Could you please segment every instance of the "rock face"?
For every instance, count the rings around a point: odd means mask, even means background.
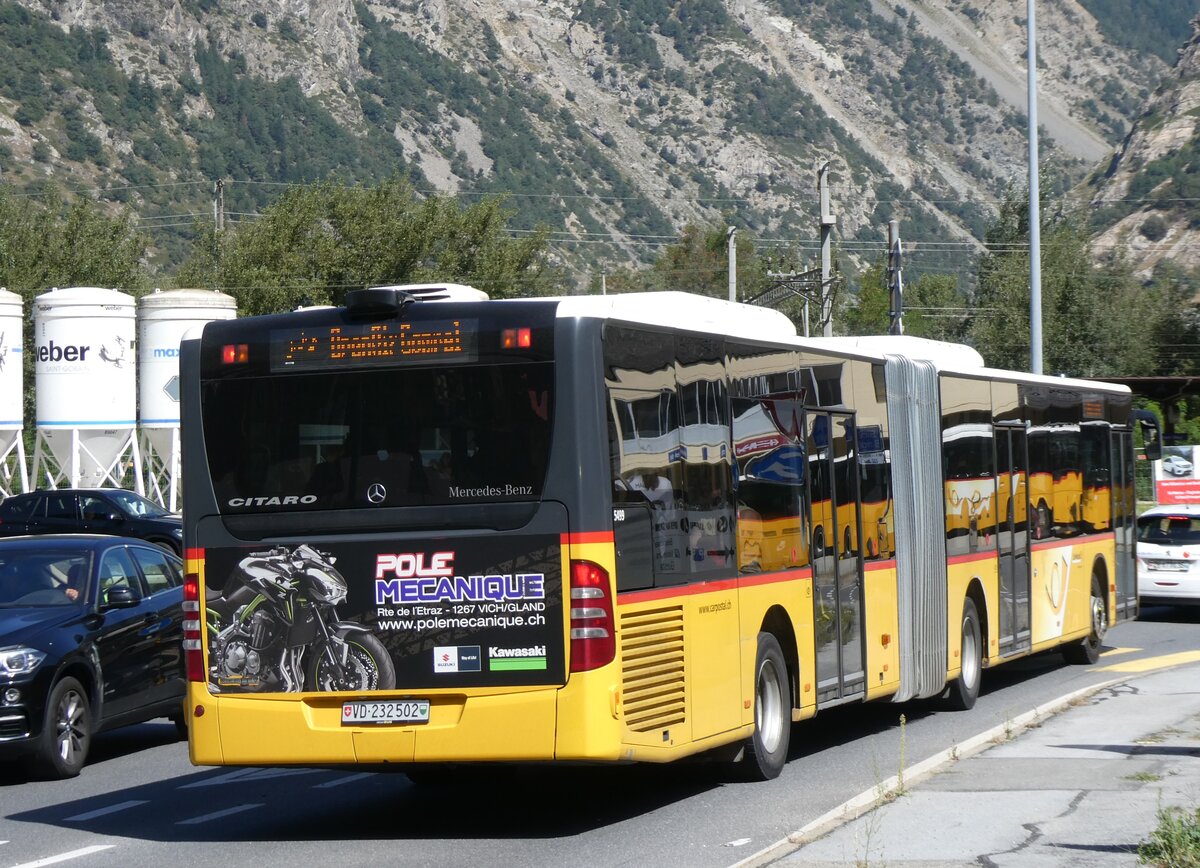
[[[361,137],[387,113],[386,128],[431,189],[454,193],[528,185],[499,155],[513,131],[472,117],[449,99],[435,111],[395,99],[379,113],[362,85],[375,79],[365,17],[412,39],[410,44],[444,62],[454,79],[427,83],[448,93],[468,80],[494,93],[513,88],[531,98],[520,107],[522,134],[541,144],[535,158],[581,191],[567,204],[558,230],[611,234],[627,241],[641,233],[678,231],[686,222],[727,222],[731,214],[760,234],[814,234],[816,165],[831,161],[833,202],[842,239],[882,240],[888,218],[907,219],[916,238],[976,238],[1006,184],[1025,182],[1024,23],[1009,0],[700,0],[674,5],[652,0],[253,0],[19,0],[64,28],[104,29],[113,56],[127,75],[142,77],[165,91],[202,78],[195,52],[203,47],[240,60],[241,74],[273,82],[289,79],[347,129]],[[1039,0],[1041,118],[1050,138],[1042,142],[1043,160],[1078,178],[1119,143],[1133,106],[1168,71],[1159,59],[1117,49],[1103,39],[1093,17],[1076,0]],[[19,160],[46,141],[36,170],[98,180],[102,172],[59,154],[49,129],[13,122],[17,106],[0,99],[0,124],[12,134],[5,141]],[[163,126],[195,145],[180,118],[213,116],[205,90],[185,87],[179,114],[164,114]],[[90,130],[114,155],[132,151],[127,131],[110,127],[82,100]],[[1186,105],[1173,135],[1191,135]],[[645,204],[633,215],[630,190]],[[1123,162],[1137,140],[1131,137],[1122,150]],[[580,168],[591,159],[612,168]]]
[[[1148,278],[1158,266],[1168,261],[1187,270],[1200,269],[1200,227],[1196,218],[1196,203],[1200,185],[1191,180],[1200,172],[1200,16],[1193,21],[1193,36],[1182,50],[1176,67],[1166,76],[1110,162],[1088,180],[1092,206],[1111,223],[1095,240],[1094,248],[1098,255],[1124,255],[1134,264],[1140,274]]]

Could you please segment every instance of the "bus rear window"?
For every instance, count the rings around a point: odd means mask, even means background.
[[[205,446],[217,500],[225,513],[453,504],[538,499],[542,493],[549,450],[553,379],[553,363],[523,361],[500,365],[358,370],[205,380],[203,388]]]

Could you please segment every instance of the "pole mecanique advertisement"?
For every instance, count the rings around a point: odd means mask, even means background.
[[[564,676],[561,545],[557,535],[527,535],[433,541],[419,545],[386,541],[269,545],[206,550],[205,595],[210,690],[223,693],[405,690],[422,688],[562,684]]]

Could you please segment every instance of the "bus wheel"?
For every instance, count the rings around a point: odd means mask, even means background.
[[[1070,664],[1088,665],[1097,662],[1108,626],[1107,605],[1103,592],[1103,585],[1099,576],[1093,575],[1089,609],[1091,626],[1088,636],[1077,643],[1063,647],[1063,657]]]
[[[948,687],[944,695],[945,705],[952,710],[969,710],[974,706],[980,690],[982,667],[982,636],[976,603],[968,596],[964,601],[962,617],[961,666],[960,676]]]
[[[1035,515],[1035,526],[1034,535],[1036,539],[1043,539],[1049,537],[1051,526],[1051,515],[1048,506],[1043,502],[1039,502]]]
[[[747,741],[742,759],[746,779],[763,781],[773,779],[780,774],[786,762],[791,730],[791,697],[787,669],[783,653],[775,636],[761,631],[758,636],[755,670],[754,733]]]
[[[813,533],[812,556],[814,560],[825,556],[825,540],[823,530],[819,528]]]

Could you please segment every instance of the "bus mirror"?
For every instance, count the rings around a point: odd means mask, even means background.
[[[1162,444],[1161,431],[1158,418],[1151,411],[1142,409],[1134,409],[1133,414],[1142,430],[1145,455],[1148,460],[1159,460],[1162,456]]]

